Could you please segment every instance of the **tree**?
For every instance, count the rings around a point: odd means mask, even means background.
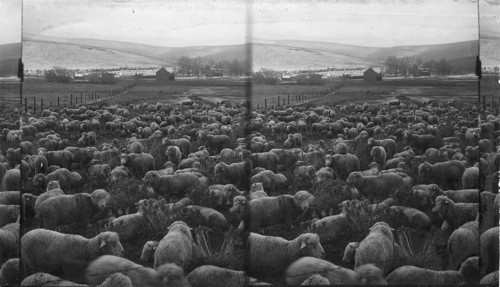
[[[449,75],[452,71],[452,67],[445,58],[441,58],[437,65],[436,70],[437,74],[442,75]]]
[[[44,75],[47,81],[51,82],[68,83],[70,82],[72,78],[72,74],[71,70],[61,67],[54,66],[53,69],[48,70],[44,72]]]

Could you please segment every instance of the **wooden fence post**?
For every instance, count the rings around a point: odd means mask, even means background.
[[[71,93],[70,98],[70,104],[71,108],[73,104],[73,99],[72,101],[73,98]]]
[[[84,102],[83,101],[83,96],[81,92],[80,97],[80,103]]]
[[[265,103],[264,108],[267,109],[267,99],[265,99]]]
[[[290,105],[290,94],[288,94],[288,105]]]
[[[33,97],[33,114],[36,114],[36,99],[37,98]]]
[[[57,101],[57,105],[59,108],[60,104],[60,99],[58,96]]]
[[[25,112],[27,113],[28,108],[27,105],[27,99],[25,96]]]
[[[278,108],[280,105],[280,96],[278,96]]]
[[[44,112],[43,111],[43,99],[41,99],[40,102],[40,113]]]

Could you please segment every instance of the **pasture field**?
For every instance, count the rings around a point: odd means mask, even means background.
[[[20,84],[19,82],[9,81],[0,81],[0,105],[7,105],[5,104],[14,105],[19,105],[20,103],[19,99],[20,97]]]

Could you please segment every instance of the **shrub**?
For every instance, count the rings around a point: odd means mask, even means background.
[[[113,215],[118,216],[134,212],[135,208],[135,204],[142,199],[147,198],[151,196],[151,192],[143,185],[142,185],[140,180],[134,179],[125,179],[112,183],[108,190],[111,196],[111,198],[108,204],[108,208]]]
[[[402,254],[394,259],[393,267],[398,267],[408,265],[434,270],[440,270],[440,261],[435,245],[436,247],[435,229],[428,233],[408,228],[409,227],[402,227],[397,230],[397,243],[401,248]],[[416,236],[419,238],[415,240]]]
[[[66,83],[70,82],[72,78],[72,74],[71,70],[61,67],[54,66],[53,69],[48,70],[44,72],[45,79],[50,82]]]
[[[117,83],[117,79],[116,79],[114,74],[106,72],[95,72],[97,73],[92,73],[87,76],[89,82],[93,84],[115,84]]]
[[[253,81],[258,84],[266,84],[273,85],[277,83],[279,78],[279,73],[273,70],[267,69],[260,69],[262,70],[253,74]]]

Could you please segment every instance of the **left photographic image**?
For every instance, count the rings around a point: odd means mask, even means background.
[[[21,140],[22,126],[20,119],[21,76],[22,68],[19,68],[21,62],[22,14],[22,2],[18,0],[0,0],[0,127],[1,131],[0,140],[0,264],[0,286],[15,286],[20,284],[20,225],[24,215],[21,203],[21,188],[23,184],[23,180],[27,175],[27,166],[20,162],[22,154],[31,153],[28,148],[31,143]]]
[[[232,274],[244,284],[244,237],[235,231],[241,219],[230,210],[234,198],[248,190],[252,162],[243,159],[241,146],[246,144],[246,120],[249,116],[249,64],[247,38],[247,3],[243,1],[100,1],[24,0],[23,5],[23,30],[22,45],[24,69],[23,96],[20,112],[22,124],[19,142],[30,141],[18,154],[28,171],[23,179],[26,218],[21,227],[20,278],[22,286],[87,284],[91,286],[201,286],[218,279],[205,269],[215,268]]]

